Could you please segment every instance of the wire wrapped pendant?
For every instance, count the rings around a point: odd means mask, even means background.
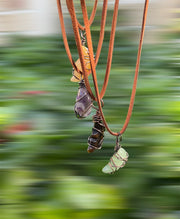
[[[95,115],[93,117],[94,127],[92,129],[92,134],[89,136],[88,141],[88,147],[87,151],[90,153],[94,151],[96,149],[101,149],[102,143],[103,143],[105,127],[102,121],[102,120],[99,110],[97,110]]]
[[[125,149],[124,150],[120,144],[119,146],[119,142],[117,137],[117,142],[115,148],[115,152],[113,156],[111,157],[109,162],[102,170],[103,173],[106,173],[111,174],[123,167],[124,167],[124,166],[128,160],[129,155],[128,154]]]
[[[82,46],[83,56],[84,54],[85,67],[88,74],[88,76],[91,72],[91,68],[89,54],[88,48],[84,46]],[[84,75],[80,73],[79,73],[73,68],[72,74],[74,75],[71,78],[71,82],[79,82],[84,79]],[[75,64],[80,71],[82,71],[82,66],[79,58],[75,63]]]
[[[78,95],[77,93],[76,102],[74,108],[75,113],[77,118],[84,118],[88,116],[91,112],[92,104],[92,100],[86,88],[84,81],[81,81],[79,84]]]

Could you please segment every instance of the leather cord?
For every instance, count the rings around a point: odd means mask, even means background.
[[[91,68],[92,72],[94,85],[95,89],[96,96],[99,109],[103,122],[108,132],[112,135],[120,135],[112,131],[111,130],[108,125],[106,121],[102,110],[101,103],[101,99],[98,87],[97,79],[96,74],[95,64],[93,56],[93,49],[91,36],[90,27],[88,21],[88,17],[87,10],[85,2],[85,0],[81,0],[81,5],[83,16],[85,27],[87,42],[88,47],[89,51],[90,60],[91,64]],[[116,0],[115,5],[118,6],[119,2],[119,0]],[[118,7],[115,9],[118,10]],[[87,73],[86,71],[85,76]]]
[[[63,15],[62,11],[61,2],[60,0],[57,0],[57,4],[59,17],[61,27],[62,33],[64,44],[66,51],[68,57],[74,69],[79,73],[83,74],[77,67],[72,57],[69,46],[66,33],[64,22]]]
[[[87,70],[83,68],[82,60],[82,56],[80,59],[81,59],[82,69],[84,69],[83,72],[78,69],[72,57],[69,47],[67,39],[67,37],[64,22],[62,10],[61,5],[61,0],[57,0],[57,2],[59,18],[61,26],[62,34],[65,48],[69,59],[73,67],[77,72],[82,74]],[[101,22],[101,26],[100,35],[95,58],[96,65],[97,65],[99,58],[103,42],[104,36],[104,32],[106,19],[107,11],[107,6],[108,0],[104,0],[103,4],[102,17]],[[67,1],[67,6],[72,19],[72,24],[74,27],[78,25],[78,28],[79,28],[78,20],[77,20],[74,7],[73,1]],[[90,87],[88,77],[84,75],[84,78],[87,89],[90,95],[93,100],[96,100],[95,96],[94,96]],[[97,7],[96,2],[95,3],[92,14],[91,15],[90,22],[89,20],[90,26],[92,23],[95,15],[96,7]],[[79,39],[79,35],[77,29],[74,29],[75,33],[76,31],[75,38]],[[82,51],[80,52],[79,51],[82,48],[77,46],[78,47],[78,52],[81,53],[82,55]],[[77,45],[77,40],[76,43]]]
[[[106,21],[107,11],[108,0],[104,0],[103,3],[102,15],[101,24],[100,35],[98,44],[95,58],[95,65],[97,65],[99,58],[102,47],[104,36],[105,25]],[[90,26],[92,25],[94,18],[97,7],[97,1],[95,1],[94,7],[92,12],[91,17],[89,21]],[[79,29],[83,30],[84,32],[85,30],[85,26],[80,25],[80,24],[76,18],[76,21],[78,24]]]
[[[134,104],[134,103],[136,92],[137,83],[139,71],[140,62],[142,47],[144,35],[145,29],[145,27],[147,16],[149,1],[150,0],[145,0],[143,15],[141,30],[140,37],[139,45],[138,49],[136,65],[134,79],[132,91],[131,95],[130,102],[126,118],[125,122],[120,132],[122,134],[124,133],[129,123],[131,116]]]
[[[143,15],[142,25],[139,44],[136,64],[134,80],[128,111],[125,122],[122,129],[118,132],[114,132],[109,128],[104,116],[102,109],[101,102],[101,100],[105,93],[107,87],[109,76],[111,66],[113,49],[114,45],[114,41],[116,25],[118,12],[119,0],[115,1],[113,18],[112,25],[110,41],[109,46],[109,51],[108,55],[106,73],[104,81],[103,87],[100,94],[99,92],[96,74],[96,62],[95,64],[93,49],[91,36],[90,25],[88,18],[87,10],[85,2],[85,0],[81,0],[81,5],[83,16],[86,34],[87,42],[88,47],[92,73],[96,97],[93,94],[90,87],[88,78],[88,74],[85,67],[85,63],[82,52],[81,44],[81,40],[79,34],[79,29],[74,7],[73,2],[73,0],[66,0],[67,5],[71,16],[73,29],[78,50],[80,59],[82,65],[86,87],[92,98],[97,101],[100,113],[104,124],[109,133],[115,136],[118,136],[123,134],[127,127],[132,113],[135,98],[139,69],[141,53],[143,41],[147,12],[148,8],[149,0],[145,0],[144,10]],[[103,15],[102,17],[101,28],[103,31],[102,22],[104,25],[103,20]],[[99,42],[101,43],[101,36]]]
[[[98,0],[95,0],[94,6],[89,20],[90,26],[91,26],[94,20],[94,19],[96,12]],[[78,20],[77,21],[79,29],[83,30],[84,32],[85,28],[85,27],[80,24]]]
[[[71,17],[73,30],[74,32],[75,39],[78,51],[81,64],[83,72],[84,72],[84,78],[86,87],[90,95],[93,100],[97,100],[96,99],[92,92],[89,82],[87,70],[86,70],[84,57],[81,44],[81,39],[80,37],[78,25],[75,11],[74,6],[73,0],[66,0],[67,7],[69,11]],[[89,19],[87,22],[89,26]]]
[[[96,53],[95,60],[95,65],[97,65],[101,51],[104,38],[105,22],[106,24],[107,10],[108,0],[104,0],[103,4],[102,15],[101,22],[101,26],[99,40]]]
[[[104,95],[107,87],[110,73],[111,66],[112,60],[113,51],[114,47],[115,34],[117,21],[118,13],[119,0],[116,0],[114,6],[114,10],[112,24],[111,33],[110,35],[109,48],[107,62],[106,72],[104,81],[102,89],[100,95],[100,96],[102,99]]]
[[[134,81],[131,95],[130,102],[126,119],[122,128],[120,131],[121,132],[114,132],[109,128],[104,116],[102,109],[101,102],[101,97],[102,97],[99,93],[96,75],[96,71],[95,68],[93,61],[94,61],[92,57],[93,57],[93,50],[91,36],[90,28],[87,22],[87,11],[85,3],[85,0],[81,0],[81,4],[83,15],[86,30],[86,34],[89,51],[90,58],[92,70],[93,80],[96,93],[97,101],[100,113],[104,124],[106,128],[111,135],[118,136],[123,134],[127,127],[129,123],[131,116],[133,108],[135,98],[137,83],[138,76],[139,70],[141,53],[142,49],[143,40],[147,15],[149,0],[145,0],[143,15],[141,31],[139,44],[137,58],[135,72]],[[115,9],[117,9],[119,2],[120,1],[116,0],[115,5]],[[106,73],[105,79],[108,82],[107,74]],[[113,25],[115,25],[114,18],[113,19]],[[112,33],[113,29],[112,27],[111,34],[112,36]],[[113,16],[117,16],[117,13],[116,15]]]

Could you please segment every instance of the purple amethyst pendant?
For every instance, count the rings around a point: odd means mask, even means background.
[[[92,102],[92,100],[86,88],[84,81],[81,81],[79,84],[79,88],[78,93],[76,98],[76,102],[74,108],[75,113],[77,118],[84,118],[88,116],[91,112]]]

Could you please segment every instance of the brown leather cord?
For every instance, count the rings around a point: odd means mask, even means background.
[[[91,26],[94,20],[94,19],[96,12],[98,0],[95,0],[94,6],[89,20],[90,26]],[[83,30],[84,32],[85,28],[85,27],[80,24],[78,20],[77,21],[79,29]]]
[[[107,13],[107,8],[108,0],[104,0],[103,5],[102,13],[101,24],[100,35],[98,44],[95,58],[95,65],[97,65],[99,58],[102,47],[104,36],[104,32],[106,19]],[[95,6],[98,7],[96,6],[98,5],[94,5],[94,15],[92,11],[91,17],[89,21],[90,27],[93,22],[94,18],[93,16],[95,16],[95,10],[96,10]],[[78,19],[77,21],[79,29],[80,29],[84,31],[85,29],[85,27],[79,24]]]
[[[85,0],[81,0],[81,5],[83,16],[85,27],[87,42],[88,47],[89,51],[89,55],[90,59],[92,73],[96,96],[99,109],[103,122],[107,130],[111,135],[115,135],[116,136],[120,134],[118,133],[116,133],[112,131],[111,130],[108,126],[103,113],[101,105],[101,98],[99,92],[97,80],[96,73],[95,64],[93,56],[93,49],[91,35],[90,28],[88,20],[87,8],[86,7]],[[85,76],[87,76],[87,72],[85,72]],[[116,2],[118,1],[119,3],[119,0],[116,0]]]
[[[127,127],[132,113],[134,102],[136,90],[138,74],[139,70],[140,60],[143,40],[146,20],[149,1],[150,0],[145,0],[145,3],[143,17],[141,32],[139,46],[138,50],[136,66],[134,80],[130,102],[128,111],[125,122],[121,131],[116,133],[116,132],[111,131],[107,124],[102,110],[101,103],[102,94],[104,94],[107,86],[109,75],[111,64],[112,60],[112,56],[114,41],[115,30],[117,15],[118,10],[119,0],[116,0],[115,4],[115,8],[113,18],[109,48],[108,60],[105,79],[104,82],[103,88],[100,96],[99,92],[96,74],[96,70],[95,68],[97,63],[95,64],[93,49],[91,36],[90,25],[88,18],[87,10],[85,2],[85,0],[81,0],[81,5],[82,9],[85,28],[90,59],[91,66],[94,85],[95,88],[96,98],[94,96],[89,85],[88,74],[85,67],[85,63],[82,51],[81,42],[81,40],[79,34],[79,30],[73,3],[73,0],[66,0],[67,5],[71,16],[73,29],[78,50],[81,63],[84,74],[84,76],[86,87],[92,98],[92,99],[97,101],[104,125],[109,133],[115,136],[118,136],[123,134]],[[101,29],[103,29],[102,27],[101,25]],[[66,30],[64,28],[64,30],[62,32]],[[103,21],[103,16],[102,19]],[[100,42],[101,44],[101,39]]]
[[[71,17],[73,30],[74,32],[75,39],[79,55],[80,61],[81,61],[82,69],[84,73],[84,78],[86,86],[87,89],[90,95],[93,100],[97,100],[96,99],[92,92],[89,82],[87,70],[86,70],[84,57],[81,44],[81,40],[80,38],[78,25],[77,21],[74,7],[73,0],[66,0],[67,7],[69,11]],[[87,22],[89,26],[89,19]]]
[[[66,52],[71,63],[74,68],[78,73],[83,74],[77,67],[72,57],[69,47],[66,34],[64,22],[62,10],[61,5],[61,1],[59,0],[57,0],[57,4],[58,8],[59,18],[61,26],[62,33],[64,44],[66,51]],[[107,5],[107,0],[104,0],[102,16],[101,27],[100,39],[98,45],[98,50],[97,54],[99,54],[96,58],[97,62],[99,57],[102,46],[102,44],[104,36],[104,30],[106,17]],[[77,22],[76,15],[75,17],[74,5],[72,8],[72,5],[68,4],[69,3],[71,3],[68,0],[67,3],[68,9],[70,13],[72,20]],[[91,90],[89,82],[88,77],[84,77],[87,89],[90,95],[93,100],[97,100],[96,99]],[[95,16],[96,7],[97,7],[95,3],[94,8],[94,9],[91,16],[90,25],[93,21],[91,20],[95,19],[92,17]],[[73,10],[74,12],[74,14],[70,12]],[[74,26],[76,25],[74,21]],[[76,38],[77,37],[76,34],[75,34]],[[84,72],[87,70],[83,70]],[[71,2],[73,4],[73,1]],[[81,63],[82,65],[82,60]],[[82,67],[83,69],[83,64]],[[106,8],[106,12],[105,10]],[[73,19],[72,17],[73,15]],[[82,54],[82,51],[81,52]],[[85,63],[84,64],[85,66]]]
[[[97,81],[95,66],[94,60],[93,57],[93,51],[91,35],[90,29],[88,21],[87,8],[86,10],[85,0],[81,0],[81,4],[83,15],[85,26],[87,41],[89,52],[90,59],[92,71],[93,78],[95,90],[96,92],[97,101],[102,118],[104,124],[109,133],[115,136],[122,135],[126,129],[128,125],[132,112],[135,98],[137,83],[139,69],[141,53],[143,40],[145,27],[146,20],[148,7],[149,0],[145,0],[144,10],[143,15],[141,32],[140,37],[140,39],[138,51],[136,65],[134,80],[130,102],[128,111],[126,119],[122,129],[121,130],[121,131],[116,133],[116,132],[111,131],[109,127],[108,126],[103,113],[101,105],[101,98],[99,92]],[[119,6],[118,5],[117,1],[120,2],[117,0],[115,4],[115,6]],[[87,75],[87,72],[85,72],[85,75]]]
[[[100,96],[102,99],[104,95],[108,84],[109,76],[111,67],[113,51],[114,45],[115,33],[117,21],[118,13],[119,0],[116,0],[114,6],[114,10],[112,24],[111,33],[110,35],[109,48],[107,62],[106,72],[104,81],[102,89],[100,95]]]
[[[72,57],[69,47],[67,39],[65,27],[64,22],[62,11],[61,5],[61,1],[59,0],[57,0],[57,3],[59,18],[61,26],[62,33],[64,44],[66,51],[66,52],[71,63],[74,68],[77,72],[82,74],[82,73],[77,67]]]
[[[82,74],[82,71],[79,70],[76,65],[72,57],[68,44],[65,28],[64,22],[61,5],[61,1],[59,0],[57,0],[57,4],[58,8],[59,18],[61,26],[63,39],[65,48],[69,59],[73,67],[78,73]],[[103,5],[102,15],[101,24],[100,35],[97,49],[95,59],[96,66],[97,65],[99,58],[103,42],[104,36],[104,32],[106,19],[107,11],[107,6],[108,0],[104,0]],[[96,1],[95,3],[92,14],[91,15],[90,22],[90,26],[92,24],[95,14],[97,6]],[[92,97],[95,101],[95,97],[92,96]],[[88,89],[89,93],[91,93],[90,89],[89,91]],[[83,28],[84,30],[84,27]]]
[[[100,35],[98,44],[95,58],[95,65],[97,65],[101,51],[102,46],[104,37],[105,24],[107,15],[107,8],[108,0],[104,0],[103,5],[102,13],[101,24]]]
[[[137,57],[135,72],[134,81],[131,95],[130,102],[126,118],[125,122],[122,129],[121,129],[120,133],[123,134],[125,131],[127,127],[130,120],[133,108],[136,92],[137,82],[139,70],[141,54],[143,41],[145,28],[146,21],[147,15],[148,10],[149,0],[145,0],[143,16],[141,30],[139,45]]]
[[[118,10],[119,0],[116,0],[114,8],[113,18],[112,25],[110,40],[109,45],[109,50],[107,62],[107,66],[106,73],[102,90],[100,96],[101,100],[102,99],[105,93],[107,87],[110,71],[111,67],[113,50],[114,44],[115,33],[117,20]],[[105,0],[103,6],[102,16],[101,27],[101,32],[99,41],[98,46],[95,63],[96,62],[97,62],[99,58],[100,53],[104,36],[104,32],[106,16],[107,12],[107,0]],[[70,11],[69,11],[71,16],[75,17],[75,11],[73,7],[71,5]],[[88,85],[87,84],[87,89],[89,93],[92,93],[92,91]],[[76,21],[73,19],[72,18],[72,22],[74,26]],[[89,23],[88,17],[86,21],[83,22],[87,24],[88,23]],[[85,80],[85,84],[88,79],[86,81],[86,74],[84,71]],[[86,5],[84,10],[83,8],[82,11],[87,10]],[[91,66],[94,65],[96,66],[97,63],[93,65],[91,61]],[[78,50],[81,50],[81,48],[78,48]],[[78,32],[77,28],[75,31]],[[96,100],[96,98],[92,98],[95,100]],[[89,26],[90,28],[90,24],[88,24]],[[88,38],[87,35],[86,37]],[[88,39],[87,42],[88,44]]]

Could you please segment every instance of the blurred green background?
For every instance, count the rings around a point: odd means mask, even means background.
[[[0,200],[0,214],[2,219],[19,219],[23,218],[30,219],[56,219],[75,218],[79,219],[134,218],[169,219],[180,219],[180,170],[179,151],[180,131],[179,127],[180,115],[179,87],[180,57],[180,46],[177,40],[179,33],[172,31],[163,37],[165,43],[143,44],[140,72],[134,109],[128,128],[123,136],[123,145],[130,155],[129,160],[125,166],[113,175],[104,175],[101,170],[112,155],[115,142],[115,138],[106,133],[102,149],[91,154],[87,154],[87,138],[91,133],[93,112],[88,118],[79,121],[75,116],[73,109],[78,88],[78,84],[70,82],[72,68],[66,55],[62,39],[58,36],[40,37],[13,37],[12,42],[7,46],[1,46],[0,51]],[[110,79],[104,100],[104,113],[111,128],[116,131],[120,130],[126,117],[132,86],[138,45],[132,41],[129,36],[139,33],[133,30],[117,31]],[[102,87],[107,58],[109,37],[110,32],[107,28],[100,60],[97,69],[99,87]],[[74,59],[78,58],[73,36],[68,39]],[[94,45],[96,49],[100,30],[95,26],[92,33]]]

